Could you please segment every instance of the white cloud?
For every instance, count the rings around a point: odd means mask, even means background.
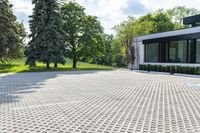
[[[27,15],[30,15],[32,12],[33,4],[32,6],[31,0],[10,0],[10,1],[13,5],[13,7],[14,11],[19,13],[23,13]]]
[[[199,9],[200,5],[200,0],[140,0],[140,2],[150,9],[154,11],[160,9],[168,9],[178,6],[185,6],[187,7]]]
[[[145,13],[149,11],[154,11],[162,8],[163,9],[167,9],[172,8],[176,6],[182,6],[184,5],[188,7],[193,7],[198,9],[200,6],[200,0],[76,0],[78,3],[85,7],[88,14],[98,16],[104,28],[106,33],[115,33],[112,29],[114,26],[119,24],[123,21],[127,19],[128,15],[137,16],[143,15]],[[24,21],[28,31],[28,24],[27,20],[29,15],[31,15],[33,6],[31,3],[31,0],[10,0],[13,5],[14,5],[13,9],[18,18],[18,20],[25,21],[25,23]]]
[[[86,8],[86,11],[88,14],[98,16],[101,21],[103,26],[104,26],[106,34],[107,33],[113,33],[112,28],[116,25],[123,21],[127,16],[123,13],[122,8],[126,6],[126,4],[127,0],[117,0],[119,1],[113,0],[98,0],[100,1],[94,0],[77,0],[77,2]]]

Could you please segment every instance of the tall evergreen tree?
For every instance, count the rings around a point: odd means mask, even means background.
[[[46,69],[50,68],[50,63],[54,63],[54,67],[57,67],[57,64],[60,63],[64,65],[65,63],[64,54],[63,56],[64,50],[63,36],[62,25],[62,21],[61,16],[59,12],[59,8],[58,4],[56,0],[32,0],[32,2],[35,6],[33,10],[33,15],[29,17],[31,18],[30,23],[30,29],[31,33],[30,36],[31,40],[25,53],[27,57],[27,59],[26,64],[31,66],[29,67],[33,67],[36,65],[36,61],[42,62],[46,64]]]
[[[6,61],[10,59],[15,59],[21,57],[22,57],[23,53],[22,49],[24,45],[23,40],[24,42],[25,34],[25,30],[22,23],[18,23],[16,20],[16,16],[13,14],[12,7],[8,0],[0,0],[0,62]]]

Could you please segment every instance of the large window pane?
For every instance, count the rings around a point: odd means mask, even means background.
[[[146,62],[158,62],[159,52],[159,47],[158,43],[154,43],[156,44],[146,44],[146,55],[145,53],[146,57]]]
[[[180,63],[186,63],[187,61],[187,41],[172,41],[171,43],[170,41],[169,52],[169,62]]]
[[[196,48],[196,62],[199,63],[200,63],[200,39],[197,39]]]

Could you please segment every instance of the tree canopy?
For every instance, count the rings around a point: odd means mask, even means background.
[[[14,59],[22,57],[23,55],[24,39],[26,35],[24,25],[23,27],[23,23],[21,23],[17,22],[16,17],[13,13],[12,9],[12,5],[10,4],[8,0],[0,0],[0,62],[4,62],[10,60],[10,59]]]
[[[63,39],[62,22],[61,14],[59,12],[59,8],[58,4],[56,0],[34,0],[31,2],[35,5],[32,16],[30,16],[30,29],[31,33],[29,37],[30,37],[31,40],[28,45],[26,52],[27,59],[26,64],[31,65],[29,66],[34,67],[36,65],[36,61],[42,62],[46,63],[47,68],[51,67],[49,65],[50,63],[54,63],[54,67],[57,67],[57,63],[65,64],[64,53],[64,43]]]
[[[61,8],[62,17],[63,23],[63,29],[65,32],[65,41],[68,57],[72,58],[73,60],[73,68],[76,68],[77,61],[81,59],[86,58],[89,60],[95,56],[98,56],[103,50],[103,29],[100,22],[97,18],[98,17],[88,15],[85,13],[85,9],[81,6],[74,2],[69,2],[64,4]]]
[[[175,28],[176,29],[184,28],[185,26],[183,24],[183,18],[190,16],[195,15],[200,13],[200,11],[194,8],[188,8],[184,6],[178,6],[171,9],[168,9],[166,12],[166,13],[173,22],[174,22]]]
[[[36,64],[36,62],[41,62],[45,63],[47,68],[50,68],[50,63],[54,63],[54,68],[59,64],[65,64],[65,57],[71,58],[73,61],[73,68],[77,68],[77,61],[82,61],[106,65],[110,65],[122,67],[128,64],[133,64],[135,60],[135,49],[132,44],[133,39],[138,36],[167,31],[174,30],[187,27],[183,23],[183,18],[200,13],[200,11],[196,9],[183,6],[179,6],[171,9],[165,10],[162,9],[152,13],[149,13],[143,16],[137,18],[133,17],[128,17],[128,19],[120,24],[114,27],[117,36],[107,35],[104,32],[100,22],[97,17],[86,14],[85,8],[73,1],[67,2],[65,0],[32,0],[32,4],[34,5],[33,13],[30,17],[30,28],[31,34],[29,35],[30,41],[27,46],[24,44],[26,33],[23,23],[18,23],[14,14],[13,15],[12,6],[8,0],[0,0],[0,62],[18,58],[23,56],[24,52],[24,48],[26,48],[25,52],[26,58],[27,56],[26,64],[33,68]]]
[[[199,11],[193,8],[187,8],[183,6],[183,7],[178,6],[172,9],[166,10],[166,11],[161,9],[153,13],[149,13],[145,15],[138,18],[129,17],[126,21],[123,22],[119,25],[114,27],[117,33],[117,36],[115,37],[115,41],[118,41],[118,44],[122,44],[123,48],[121,49],[125,49],[126,53],[124,58],[126,58],[126,63],[133,63],[135,58],[134,55],[134,49],[131,44],[133,39],[138,36],[155,33],[159,32],[163,32],[177,29],[184,28],[185,27],[182,22],[183,18],[189,16],[199,13]]]

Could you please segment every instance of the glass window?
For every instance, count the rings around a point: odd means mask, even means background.
[[[185,40],[183,41],[174,41],[170,42],[169,51],[169,62],[180,63],[186,63],[187,61],[187,41]]]
[[[196,28],[198,26],[200,26],[200,22],[196,22],[195,24]]]
[[[146,57],[146,62],[158,62],[159,57],[158,59],[159,55],[159,44],[157,43],[153,43],[155,44],[146,44],[146,55],[145,53]]]
[[[197,39],[196,48],[196,63],[200,63],[200,39]]]

